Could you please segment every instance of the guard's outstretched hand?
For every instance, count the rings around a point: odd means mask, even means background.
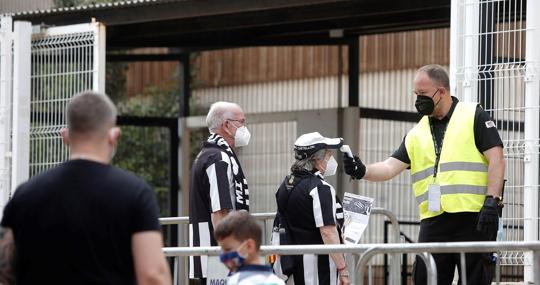
[[[351,176],[352,178],[357,179],[362,179],[364,176],[366,172],[366,167],[362,162],[359,157],[355,156],[352,158],[350,157],[346,154],[344,154],[344,159],[343,157],[345,173]]]

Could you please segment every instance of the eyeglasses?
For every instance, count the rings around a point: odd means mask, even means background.
[[[418,93],[414,90],[412,91],[414,95],[419,96],[429,96],[429,95],[425,93],[427,92],[422,92]],[[434,94],[429,97],[433,98],[440,90],[440,87],[435,87],[437,88],[435,92],[436,93],[432,93]]]
[[[233,119],[227,119],[227,121],[233,121],[241,123],[242,126],[246,126],[247,124],[246,125],[246,120],[244,119],[239,120]]]

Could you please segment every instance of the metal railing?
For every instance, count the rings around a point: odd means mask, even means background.
[[[397,217],[390,211],[386,209],[375,207],[371,209],[371,214],[376,215],[381,215],[386,216],[392,225],[391,237],[393,237],[391,241],[395,243],[401,243],[399,226]],[[400,268],[401,264],[400,253],[392,253],[391,256],[389,275],[390,279],[390,284],[397,284],[401,273]],[[268,227],[268,221],[272,222],[276,214],[275,212],[266,212],[262,213],[251,213],[258,220],[263,222],[263,242],[269,236],[267,231]],[[161,225],[185,225],[189,224],[189,217],[184,216],[182,217],[169,217],[159,218]],[[174,272],[175,281],[181,275],[185,275],[185,265],[181,264],[180,260],[175,259]],[[179,242],[181,244],[188,245],[188,241],[185,239],[185,235],[180,235]],[[354,256],[352,262],[356,262]],[[184,272],[179,272],[182,268]],[[195,249],[201,248],[200,246]],[[205,253],[200,255],[206,255]]]
[[[399,225],[397,217],[390,211],[386,209],[375,207],[371,209],[371,214],[378,215],[383,215],[387,217],[392,225],[394,241],[396,243],[400,243],[400,236]],[[179,217],[164,217],[159,219],[161,225],[172,225],[189,224],[189,217],[185,216]],[[275,218],[276,212],[264,212],[262,213],[252,213],[251,215],[255,217],[258,220],[263,221],[265,227],[263,229],[263,236],[268,236],[266,231],[267,227],[267,222]]]
[[[352,280],[352,284],[364,284],[364,269],[372,257],[378,254],[394,254],[411,253],[418,254],[426,261],[428,278],[428,285],[437,285],[437,271],[431,253],[460,253],[462,270],[464,270],[465,258],[465,253],[479,252],[518,251],[532,252],[533,259],[529,261],[533,264],[535,284],[540,284],[540,241],[534,242],[469,242],[435,243],[397,244],[374,244],[352,245],[305,245],[283,246],[262,246],[260,251],[263,256],[274,254],[283,255],[317,254],[344,253],[356,255],[360,256],[354,271],[350,272],[352,277],[357,272],[359,277]],[[168,247],[163,249],[166,256],[177,258],[181,256],[202,255],[215,256],[221,253],[220,247]]]

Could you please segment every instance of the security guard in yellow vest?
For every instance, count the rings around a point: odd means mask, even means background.
[[[495,240],[498,224],[498,211],[502,204],[501,194],[505,167],[501,138],[492,119],[478,104],[461,102],[449,94],[449,78],[444,68],[438,65],[426,65],[417,71],[414,81],[414,92],[417,97],[415,104],[418,111],[423,117],[415,127],[409,131],[400,147],[387,160],[365,166],[358,157],[351,158],[344,156],[345,172],[354,178],[372,181],[387,181],[410,167],[412,186],[421,218],[419,242],[439,242]],[[466,254],[466,274],[467,284],[491,284],[494,273],[494,261],[490,253]],[[460,264],[460,254],[433,254],[437,267],[438,284],[451,284],[456,266]],[[421,259],[417,257],[413,271],[414,284],[426,284],[427,280],[425,266]]]

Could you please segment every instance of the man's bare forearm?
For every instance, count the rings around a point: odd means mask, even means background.
[[[408,164],[404,163],[396,158],[390,157],[388,159],[376,163],[370,164],[366,166],[366,171],[365,175],[363,179],[374,182],[386,181],[394,177],[399,174],[408,167]]]
[[[0,227],[0,284],[8,285],[9,284],[14,284],[14,267],[15,247],[12,230],[9,228]]]
[[[506,163],[504,159],[503,149],[499,146],[497,146],[485,151],[484,154],[487,159],[489,163],[488,170],[488,182],[487,195],[498,196],[503,195],[501,193],[503,185]]]

